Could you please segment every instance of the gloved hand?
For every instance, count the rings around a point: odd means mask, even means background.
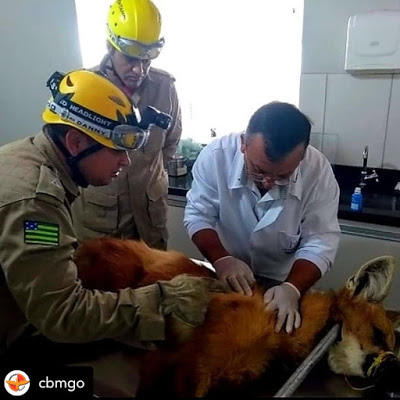
[[[228,282],[235,292],[252,296],[253,293],[251,289],[255,282],[255,279],[253,273],[248,265],[244,262],[232,256],[226,256],[215,261],[213,265],[216,271],[217,277],[222,281]]]
[[[273,311],[277,310],[277,318],[275,328],[275,332],[279,332],[286,321],[286,331],[289,335],[293,331],[293,327],[296,329],[300,327],[301,321],[301,317],[298,310],[299,306],[300,292],[295,286],[288,282],[283,282],[282,284],[269,288],[264,295],[264,303],[266,306],[266,310]]]
[[[210,298],[210,292],[231,292],[229,285],[216,279],[210,278],[191,276],[187,274],[183,274],[173,278],[169,281],[157,281],[160,288],[162,298],[161,305],[161,312],[165,315],[169,315],[183,323],[192,327],[202,324],[204,321]]]

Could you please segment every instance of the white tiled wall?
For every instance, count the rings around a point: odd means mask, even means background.
[[[302,73],[308,74],[313,73],[326,73],[330,74],[339,73],[344,73],[344,66],[346,35],[348,19],[351,15],[378,9],[400,9],[400,0],[304,0],[303,50],[302,69]]]
[[[302,74],[300,84],[300,104],[304,113],[309,116],[312,122],[312,132],[323,132],[325,100],[326,90],[326,84],[327,74]]]
[[[341,164],[358,166],[362,165],[362,151],[365,145],[369,146],[368,166],[400,169],[400,97],[400,75],[387,74],[381,75],[349,75],[344,69],[347,23],[350,16],[359,13],[379,9],[400,9],[400,0],[305,0],[304,11],[302,70],[300,93],[300,107],[313,121],[313,132],[324,134],[337,134],[336,163]]]
[[[391,94],[387,128],[386,143],[384,154],[384,159],[383,168],[395,168],[400,169],[399,164],[400,166],[400,75],[396,74],[393,79],[393,82]]]
[[[386,76],[372,77],[355,77],[343,74],[332,74],[328,76],[326,105],[325,110],[325,131],[338,133],[338,140],[337,163],[345,165],[359,165],[362,161],[362,152],[365,144],[369,146],[369,152],[368,165],[372,167],[380,167],[382,163],[382,157],[384,145],[391,81],[391,77]]]

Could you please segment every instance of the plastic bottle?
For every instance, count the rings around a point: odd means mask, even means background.
[[[355,212],[361,212],[362,210],[363,197],[362,196],[361,189],[360,187],[356,187],[353,194],[352,193],[351,202],[351,210]]]

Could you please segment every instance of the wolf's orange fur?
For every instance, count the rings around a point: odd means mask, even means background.
[[[290,335],[283,332],[274,333],[275,315],[264,311],[262,287],[257,287],[253,298],[235,293],[212,295],[205,323],[194,330],[189,340],[185,343],[173,348],[165,347],[149,353],[142,372],[141,388],[146,390],[167,374],[172,377],[172,389],[177,395],[201,397],[223,384],[238,386],[258,378],[277,360],[285,365],[295,366],[308,355],[328,325],[334,321],[341,322],[344,328],[357,338],[365,354],[377,354],[381,351],[394,349],[394,333],[393,328],[382,307],[359,296],[351,296],[348,289],[344,289],[338,294],[331,292],[309,292],[302,300],[300,310],[302,317],[302,325]],[[165,252],[149,248],[144,242],[103,238],[86,242],[76,251],[76,262],[84,287],[115,291],[128,286],[133,288],[150,284],[158,280],[166,280],[183,273],[199,276],[213,276],[213,272],[196,264],[181,253],[173,251]],[[378,344],[373,341],[372,326],[377,326],[382,334],[382,343]]]

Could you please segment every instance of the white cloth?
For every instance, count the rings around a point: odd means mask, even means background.
[[[207,268],[214,272],[215,272],[215,269],[212,265],[212,264],[205,260],[200,260],[192,258],[189,259],[198,265],[201,266],[205,268]]]
[[[337,217],[339,197],[339,188],[331,167],[325,155],[309,145],[298,170],[296,183],[283,187],[274,186],[262,198],[254,182],[247,178],[244,172],[244,158],[240,148],[240,134],[231,134],[214,140],[201,151],[193,167],[193,184],[187,195],[187,204],[185,209],[184,224],[190,237],[200,230],[210,228],[216,230],[225,248],[231,255],[245,261],[252,269],[254,274],[282,281],[286,279],[295,260],[304,259],[311,261],[320,269],[322,275],[330,268],[335,258],[340,236],[340,230]]]

